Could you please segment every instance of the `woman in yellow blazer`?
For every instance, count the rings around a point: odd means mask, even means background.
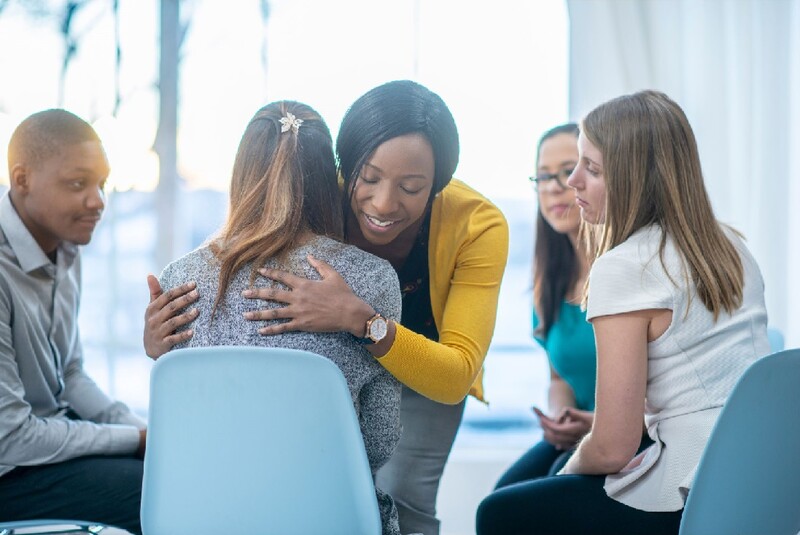
[[[262,275],[284,285],[246,292],[245,297],[285,303],[285,307],[248,314],[248,319],[257,320],[260,333],[268,335],[289,331],[344,331],[358,338],[378,361],[404,385],[401,408],[403,435],[394,455],[378,474],[378,484],[393,496],[398,508],[402,533],[439,534],[435,505],[439,481],[462,417],[467,394],[484,401],[481,372],[494,329],[500,285],[507,258],[509,228],[501,212],[484,197],[452,176],[458,162],[459,140],[453,116],[439,95],[412,81],[394,81],[374,88],[358,99],[345,114],[336,142],[344,189],[345,241],[389,261],[398,273],[403,297],[402,319],[399,324],[383,318],[380,312],[359,299],[329,265],[311,258],[322,279],[309,280],[284,272],[263,269]],[[160,288],[151,284],[151,302],[146,317],[145,347],[152,357],[191,334],[174,333],[175,328],[194,319],[191,310],[178,314],[193,299],[190,285],[160,295]]]
[[[508,231],[504,217],[496,207],[463,182],[452,180],[433,200],[430,212],[430,229],[428,245],[428,274],[430,282],[429,299],[434,321],[439,333],[438,342],[398,324],[394,340],[384,345],[388,350],[384,352],[377,348],[373,353],[386,368],[405,385],[439,403],[459,404],[470,394],[483,402],[482,366],[494,329],[500,283],[505,266],[508,246]]]

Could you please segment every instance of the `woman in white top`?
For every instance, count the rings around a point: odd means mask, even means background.
[[[684,502],[698,462],[715,421],[735,382],[751,363],[769,352],[762,279],[757,265],[738,234],[716,221],[705,189],[695,137],[682,109],[663,93],[645,91],[608,101],[589,113],[580,127],[578,164],[569,180],[586,226],[590,258],[594,258],[584,301],[595,332],[598,366],[594,425],[559,475],[500,489],[485,499],[477,512],[478,535],[501,533],[615,533],[677,534]],[[653,445],[637,455],[643,419]]]

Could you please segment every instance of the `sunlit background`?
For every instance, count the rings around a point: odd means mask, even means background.
[[[160,166],[154,147],[159,118],[160,3],[155,1],[8,1],[0,4],[0,67],[4,73],[0,101],[0,142],[4,147],[14,127],[30,113],[49,107],[65,107],[92,122],[104,140],[112,167],[107,214],[85,254],[87,261],[82,322],[84,342],[107,362],[109,390],[146,411],[146,374],[140,383],[120,374],[120,368],[146,368],[150,363],[141,358],[141,323],[147,296],[144,276],[201,243],[224,218],[230,169],[240,136],[253,113],[270,100],[291,99],[308,102],[323,115],[335,136],[346,108],[366,90],[391,79],[413,78],[440,94],[452,110],[460,131],[462,151],[456,175],[504,207],[514,232],[512,258],[495,346],[533,349],[529,334],[529,265],[534,198],[526,177],[532,173],[536,137],[548,127],[567,120],[567,8],[562,1],[467,3],[454,0],[348,1],[290,0],[180,1],[179,30],[183,34],[176,71],[178,76],[177,147],[178,195],[165,218],[155,198]],[[166,254],[158,255],[158,236],[174,232],[174,241]],[[0,181],[7,181],[7,166],[1,162]]]
[[[479,495],[506,463],[539,436],[528,406],[545,402],[546,356],[530,340],[530,260],[535,199],[526,178],[533,169],[537,136],[553,125],[579,118],[603,99],[644,88],[664,89],[685,108],[698,136],[707,184],[718,216],[743,231],[764,273],[771,324],[784,331],[789,344],[800,344],[800,311],[789,305],[800,299],[800,171],[792,156],[800,154],[800,0],[0,0],[0,146],[4,148],[13,129],[28,114],[49,107],[64,107],[92,122],[104,140],[112,167],[108,207],[92,243],[84,249],[84,295],[80,317],[87,367],[103,388],[147,414],[149,362],[141,347],[142,320],[148,298],[145,276],[200,244],[225,218],[227,185],[237,143],[250,117],[263,104],[278,99],[300,100],[318,109],[335,135],[347,106],[366,90],[391,79],[413,78],[440,94],[452,110],[460,131],[462,152],[456,175],[500,205],[511,225],[511,251],[500,300],[497,330],[486,364],[489,407],[470,401],[451,465],[469,456],[469,476],[446,471],[441,493],[457,504],[461,496],[452,489],[476,488]],[[155,147],[159,122],[169,122],[163,91],[170,76],[177,78],[174,175],[162,171]],[[447,535],[470,533],[472,511],[456,511],[480,496],[466,498],[450,509],[445,502],[443,532]],[[178,52],[160,76],[163,37],[174,34]],[[162,35],[162,6],[180,6],[173,28]],[[481,476],[479,459],[501,452],[499,463]],[[4,150],[0,153],[0,191],[8,181]]]
[[[225,190],[239,136],[255,110],[267,102],[287,98],[308,102],[322,114],[335,134],[347,106],[363,92],[390,79],[411,78],[428,86],[444,98],[457,120],[462,140],[462,157],[457,175],[490,196],[531,196],[525,178],[532,168],[531,148],[541,130],[567,117],[567,26],[565,5],[559,0],[479,2],[404,0],[399,1],[241,0],[229,2],[195,0],[181,3],[181,22],[187,27],[179,64],[179,172],[188,187]],[[27,115],[44,107],[63,106],[91,121],[104,138],[112,164],[111,182],[116,191],[153,191],[158,180],[157,162],[152,151],[158,120],[158,2],[119,1],[117,34],[112,1],[88,0],[76,3],[68,39],[61,32],[66,1],[9,1],[0,15],[0,61],[4,74],[0,103],[0,141],[6,141],[13,127]],[[73,42],[74,50],[62,75],[66,51]],[[118,66],[114,60],[117,35],[121,53]],[[0,181],[7,174],[3,164]]]
[[[107,212],[90,245],[84,249],[84,293],[80,320],[88,370],[102,387],[146,415],[150,363],[141,349],[142,320],[148,296],[144,276],[201,243],[224,219],[230,170],[240,136],[253,113],[270,100],[291,99],[309,103],[323,115],[335,136],[347,107],[366,90],[391,79],[415,79],[435,91],[447,102],[458,124],[462,150],[456,175],[499,204],[512,224],[512,250],[487,377],[490,408],[471,400],[460,441],[467,450],[508,446],[519,452],[538,435],[528,406],[545,402],[546,360],[530,338],[530,264],[534,199],[527,177],[533,172],[535,140],[548,127],[567,120],[567,12],[561,0],[474,2],[452,0],[346,1],[294,0],[180,1],[180,24],[186,31],[180,48],[177,130],[178,195],[171,207],[175,218],[162,215],[156,197],[160,163],[154,149],[159,120],[160,3],[156,1],[121,0],[116,3],[106,0],[25,2],[9,0],[0,7],[0,143],[4,148],[14,127],[30,113],[49,107],[65,107],[92,122],[105,142],[112,168]],[[158,255],[158,235],[167,230],[175,233],[169,253]],[[4,150],[0,164],[0,183],[8,183]],[[165,229],[163,221],[173,221],[172,229]]]

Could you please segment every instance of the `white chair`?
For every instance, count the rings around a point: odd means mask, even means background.
[[[796,419],[800,411],[800,349],[790,349],[763,357],[750,366],[739,380],[722,410],[703,453],[682,517],[680,535],[736,534],[741,535],[795,535],[800,533],[800,463],[797,456],[800,451],[800,427]]]
[[[287,349],[221,346],[175,350],[161,357],[153,367],[151,378],[150,417],[145,461],[141,519],[145,535],[191,535],[217,533],[380,535],[381,525],[374,485],[350,392],[339,368],[328,359],[312,353]]]
[[[784,337],[781,331],[777,329],[773,328],[768,328],[767,333],[771,351],[774,353],[783,350],[785,346]]]
[[[44,519],[40,520],[28,520],[22,521],[0,522],[0,535],[12,535],[20,533],[20,529],[25,533],[35,533],[38,535],[52,535],[82,533],[99,534],[106,527],[100,524],[82,521],[70,520]]]

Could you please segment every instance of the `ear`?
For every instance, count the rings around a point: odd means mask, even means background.
[[[27,166],[23,164],[18,163],[11,167],[9,179],[11,189],[22,195],[27,194],[30,188],[28,172]]]

